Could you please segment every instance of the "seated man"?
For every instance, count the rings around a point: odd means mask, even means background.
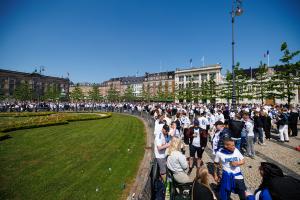
[[[220,168],[220,164],[222,167],[222,177],[220,181],[220,200],[229,200],[230,198],[231,192],[238,194],[241,200],[246,200],[245,194],[246,188],[240,166],[245,163],[244,158],[240,152],[236,147],[235,149],[234,141],[230,138],[226,138],[224,141],[224,148],[220,149],[217,153],[214,161],[215,163],[214,178],[216,182],[219,182],[220,176],[217,175],[218,170],[216,169]]]

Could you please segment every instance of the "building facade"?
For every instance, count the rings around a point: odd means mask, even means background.
[[[27,73],[2,69],[0,69],[0,95],[4,96],[6,98],[12,98],[14,94],[15,89],[21,84],[24,83],[28,83],[33,93],[33,94],[38,98],[34,100],[37,100],[44,95],[48,87],[52,87],[57,88],[60,92],[61,96],[68,96],[69,94],[69,79],[67,78],[62,78],[42,75],[38,73]]]
[[[175,80],[176,90],[184,90],[192,85],[193,85],[193,89],[201,88],[202,83],[212,80],[214,81],[217,86],[222,83],[221,69],[222,69],[221,65],[220,64],[216,64],[214,65],[210,65],[202,67],[198,67],[186,68],[183,69],[177,68],[175,72]],[[184,96],[184,98],[180,100],[185,102],[187,100]],[[179,100],[180,99],[176,98],[175,102],[178,102]]]
[[[124,95],[125,92],[128,87],[131,87],[133,91],[133,95],[137,97],[141,97],[142,93],[143,82],[144,78],[143,76],[139,77],[133,76],[127,76],[129,77],[124,77],[112,78],[107,81],[102,82],[99,86],[99,89],[102,96],[107,96],[108,94],[109,89],[113,88],[117,91],[118,91],[120,95]]]
[[[152,73],[145,73],[145,75],[143,85],[143,90],[147,92],[151,97],[159,96],[159,95],[163,97],[161,98],[170,98],[174,96],[175,90],[175,72],[173,71],[166,71],[168,72]]]

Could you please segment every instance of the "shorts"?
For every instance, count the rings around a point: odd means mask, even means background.
[[[167,166],[166,162],[166,158],[156,158],[157,162],[159,167],[160,175],[162,175],[166,174],[166,170]]]
[[[193,145],[190,145],[190,157],[195,157],[195,153],[197,152],[197,156],[198,158],[202,159],[202,155],[204,151],[201,147],[197,147]]]

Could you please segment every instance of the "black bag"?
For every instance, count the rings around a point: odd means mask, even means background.
[[[155,200],[165,200],[165,187],[162,181],[158,179],[156,181],[155,179],[154,188],[155,196]]]

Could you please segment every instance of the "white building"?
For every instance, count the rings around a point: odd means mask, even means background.
[[[175,84],[177,88],[186,88],[188,84],[192,83],[193,84],[197,87],[201,87],[201,83],[211,80],[214,80],[217,85],[221,83],[222,81],[221,70],[222,68],[220,64],[216,64],[214,65],[210,65],[202,67],[197,67],[187,68],[183,69],[177,68],[175,72]]]

